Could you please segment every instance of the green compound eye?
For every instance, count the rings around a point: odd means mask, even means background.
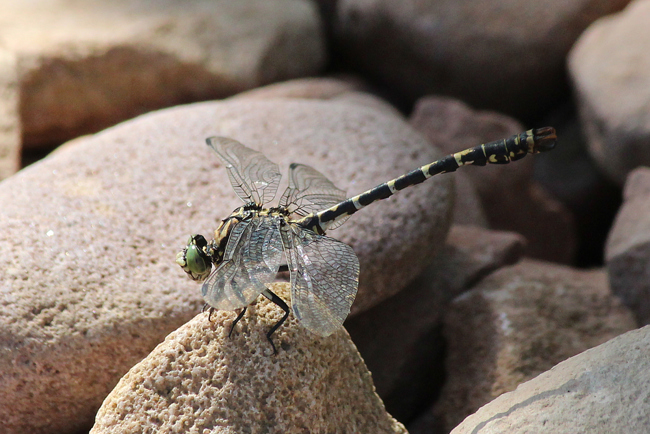
[[[187,247],[185,248],[177,254],[176,261],[191,278],[195,280],[204,280],[209,276],[212,267],[212,263],[209,256],[205,253],[204,248],[208,245],[204,237],[200,235],[195,235],[190,237]]]

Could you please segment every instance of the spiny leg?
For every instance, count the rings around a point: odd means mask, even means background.
[[[289,315],[290,310],[288,305],[278,296],[271,291],[267,289],[261,293],[265,296],[265,297],[278,306],[285,312],[284,316],[273,326],[267,334],[267,339],[270,343],[273,349],[275,355],[278,353],[274,344],[271,337],[276,330],[285,322]]]
[[[205,309],[209,310],[208,321],[211,322],[211,317],[212,313],[216,310],[215,308],[206,303],[203,306],[202,310],[201,312],[203,313],[207,310]]]
[[[245,306],[235,319],[232,324],[228,336],[230,338],[234,329],[235,326],[240,320],[244,315],[247,309]]]

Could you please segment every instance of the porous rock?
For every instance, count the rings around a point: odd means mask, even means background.
[[[100,1],[37,0],[29,2],[3,2],[0,18],[0,37],[4,47],[15,56],[20,87],[20,112],[24,145],[28,147],[56,144],[85,133],[91,133],[150,110],[193,101],[220,98],[267,83],[317,73],[325,62],[324,43],[317,9],[311,2],[303,0],[236,1],[220,0],[178,1],[119,0],[108,2]]]
[[[451,434],[496,433],[550,432],[560,434],[573,434],[577,432],[604,434],[617,432],[644,433],[650,431],[650,376],[650,358],[647,351],[650,346],[650,326],[627,333],[560,363],[552,369],[521,385],[514,391],[503,395],[483,407],[453,430]]]
[[[218,223],[243,202],[234,194],[223,165],[205,143],[206,136],[228,135],[265,154],[285,172],[293,160],[315,166],[352,195],[436,158],[439,154],[404,121],[367,107],[340,102],[281,100],[202,103],[155,112],[98,133],[27,168],[0,184],[0,295],[0,390],[0,415],[5,433],[73,432],[87,427],[101,402],[119,378],[167,335],[194,316],[201,306],[200,286],[189,280],[173,260],[192,232],[211,236]],[[395,293],[423,269],[444,241],[451,208],[450,177],[440,176],[363,210],[330,235],[352,245],[361,261],[361,283],[354,312],[366,309]]]
[[[391,413],[400,420],[410,420],[436,392],[434,385],[441,383],[443,345],[440,334],[441,317],[446,310],[451,299],[496,269],[517,262],[524,253],[525,240],[520,234],[497,231],[493,231],[471,226],[453,225],[442,249],[431,264],[414,282],[394,296],[367,311],[349,319],[345,325],[372,373],[377,390]]]
[[[533,179],[534,156],[530,155],[509,165],[488,165],[482,168],[470,167],[464,172],[471,180],[479,196],[482,207],[491,228],[521,233],[528,240],[527,255],[535,258],[570,263],[576,250],[576,236],[572,216],[565,206],[550,195]],[[427,137],[432,144],[448,154],[494,140],[498,140],[521,132],[525,129],[519,122],[503,114],[487,111],[474,110],[462,102],[454,99],[441,97],[426,97],[419,100],[409,122]],[[459,207],[455,213],[464,213]],[[459,191],[457,196],[466,192]]]
[[[620,209],[609,234],[605,251],[607,269],[612,289],[635,314],[641,324],[650,324],[650,168],[643,167],[634,170],[628,177],[624,191],[624,202]]]
[[[354,345],[343,328],[326,338],[319,337],[302,328],[292,316],[272,337],[279,352],[274,356],[265,334],[282,317],[282,311],[265,299],[261,299],[236,325],[229,340],[228,336],[235,312],[215,312],[210,323],[207,313],[199,315],[171,334],[146,357],[125,375],[106,399],[98,413],[91,434],[155,432],[222,433],[246,432],[285,433],[310,432],[406,433],[404,427],[387,413],[373,386],[371,376]],[[281,282],[271,288],[277,295],[288,297],[289,285]]]
[[[602,18],[591,25],[581,36],[572,49],[567,63],[575,91],[581,119],[591,155],[602,170],[621,186],[628,173],[636,167],[650,164],[650,52],[647,48],[650,40],[650,0],[639,0],[630,3],[625,10],[617,14]]]
[[[524,117],[539,115],[561,98],[564,91],[566,54],[580,34],[595,19],[621,9],[630,0],[581,0],[569,2],[558,0],[547,1],[495,0],[477,2],[469,0],[339,0],[336,4],[336,12],[333,27],[337,47],[349,63],[390,91],[395,99],[410,105],[419,97],[429,94],[443,94],[456,97],[480,108],[491,108]]]
[[[503,393],[513,390],[521,383],[531,379],[566,359],[635,328],[636,324],[631,312],[610,292],[606,274],[603,270],[585,271],[548,263],[525,260],[519,264],[499,270],[479,283],[470,291],[455,299],[450,305],[444,320],[444,332],[448,345],[446,364],[446,383],[433,411],[444,432],[448,432],[480,407]]]

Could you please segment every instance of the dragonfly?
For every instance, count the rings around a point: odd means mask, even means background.
[[[289,166],[288,184],[275,207],[264,207],[275,198],[281,178],[279,167],[262,154],[228,137],[211,137],[205,140],[224,164],[234,191],[244,203],[221,222],[210,241],[200,234],[191,235],[186,246],[177,254],[176,261],[193,280],[203,282],[202,295],[209,310],[241,310],[232,324],[229,336],[249,305],[262,295],[285,311],[283,317],[271,327],[266,336],[276,355],[277,351],[271,336],[289,317],[290,310],[285,301],[271,291],[268,285],[275,280],[279,271],[289,269],[291,309],[299,324],[315,334],[326,337],[341,327],[349,313],[359,285],[359,261],[351,246],[326,235],[326,231],[335,229],[357,211],[377,201],[385,199],[406,188],[418,184],[435,175],[452,172],[465,165],[506,164],[532,154],[548,151],[555,147],[557,136],[554,127],[544,127],[523,132],[504,139],[487,143],[449,155],[350,198],[321,173],[308,165],[293,163]]]

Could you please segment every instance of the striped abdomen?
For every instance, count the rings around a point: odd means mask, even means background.
[[[553,149],[556,142],[556,133],[554,128],[550,127],[534,129],[500,140],[487,143],[450,155],[414,170],[395,179],[379,185],[374,188],[317,213],[308,215],[294,222],[318,233],[324,233],[331,224],[340,219],[350,215],[376,201],[384,199],[405,188],[420,183],[433,176],[442,173],[453,172],[459,167],[465,165],[505,164],[522,158],[527,155],[547,151]]]

